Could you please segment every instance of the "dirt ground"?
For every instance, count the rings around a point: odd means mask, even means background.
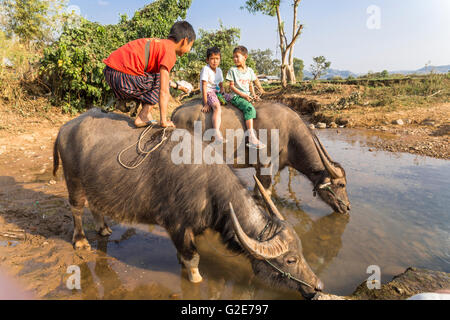
[[[333,127],[360,128],[382,132],[385,139],[375,142],[368,142],[368,147],[393,152],[403,152],[443,159],[450,159],[450,102],[444,102],[438,100],[427,102],[410,107],[406,105],[394,108],[388,106],[381,108],[375,108],[370,106],[356,105],[340,110],[331,109],[329,105],[335,103],[343,98],[347,99],[355,92],[363,92],[365,88],[357,86],[344,86],[342,92],[338,93],[313,94],[306,92],[299,93],[294,90],[287,92],[281,92],[277,90],[270,91],[264,98],[276,101],[281,101],[300,113],[305,120],[316,125],[320,122],[326,124],[328,128]],[[397,120],[402,120],[403,123],[397,124]]]
[[[68,294],[64,284],[68,276],[66,272],[67,267],[98,260],[100,255],[96,250],[75,252],[71,246],[72,227],[72,217],[67,199],[66,185],[60,174],[56,177],[52,177],[53,155],[53,144],[60,126],[73,117],[69,115],[63,115],[55,109],[35,116],[19,116],[0,103],[0,265],[8,275],[17,279],[25,289],[32,292],[34,298],[53,299],[79,299],[83,297],[75,294]],[[449,130],[437,133],[437,127],[430,128],[416,125],[397,127],[386,125],[386,131],[394,136],[376,147],[388,149],[391,143],[393,151],[416,152],[409,146],[427,144],[431,149],[417,149],[418,153],[449,159]],[[85,230],[89,241],[97,238],[91,214],[85,214]],[[171,293],[155,288],[155,298],[171,299]],[[448,104],[435,109],[436,113],[448,113]]]

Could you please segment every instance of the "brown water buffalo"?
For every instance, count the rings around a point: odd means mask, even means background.
[[[121,160],[124,165],[138,163],[143,159],[139,152],[153,148],[163,133],[167,138],[134,170],[125,169],[118,161],[120,151],[137,142],[144,129],[134,129],[133,120],[123,115],[102,112],[98,109],[92,109],[62,126],[54,146],[54,173],[56,173],[61,158],[74,222],[73,245],[77,248],[90,248],[82,227],[83,209],[87,203],[94,217],[97,231],[104,236],[111,234],[111,229],[103,222],[106,215],[119,222],[158,224],[166,229],[177,250],[180,261],[188,270],[190,281],[199,283],[202,279],[198,271],[199,257],[195,244],[195,237],[209,228],[218,232],[229,249],[237,253],[245,254],[251,262],[255,274],[274,287],[284,287],[299,291],[308,299],[324,286],[303,258],[301,241],[292,227],[278,211],[269,196],[265,194],[267,212],[258,206],[228,165],[210,164],[175,164],[172,160],[173,150],[179,143],[172,141],[172,135],[182,130],[174,129],[150,128],[151,139],[143,139],[141,144],[123,153]],[[192,138],[192,144],[197,142]]]
[[[264,129],[268,130],[279,129],[279,144],[278,169],[281,170],[287,166],[294,168],[306,176],[313,184],[313,191],[334,210],[339,213],[345,214],[351,209],[346,189],[346,174],[341,165],[333,161],[317,137],[305,124],[297,113],[284,104],[272,102],[256,102],[257,118],[254,122],[255,130]],[[195,99],[175,109],[172,115],[172,120],[178,128],[183,128],[193,131],[195,121],[201,121],[203,130],[212,129],[211,113],[206,114],[201,112],[202,106],[201,100]],[[226,129],[244,129],[245,125],[242,113],[232,105],[222,106],[222,120],[221,131],[226,137]],[[250,165],[248,161],[246,167],[252,166],[256,169],[258,178],[267,189],[271,187],[271,175],[261,175],[261,163]],[[271,146],[271,137],[269,133],[267,144],[267,150],[270,156]],[[234,148],[239,147],[239,142]]]

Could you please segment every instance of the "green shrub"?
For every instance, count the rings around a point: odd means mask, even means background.
[[[60,39],[44,50],[44,55],[41,61],[40,74],[43,80],[52,90],[53,95],[52,103],[62,106],[63,111],[74,113],[95,106],[103,106],[112,96],[112,92],[104,80],[103,71],[105,66],[102,61],[113,51],[130,41],[140,38],[149,37],[166,38],[174,22],[180,18],[185,18],[187,9],[191,6],[191,0],[157,0],[135,13],[134,17],[130,20],[124,15],[119,23],[115,25],[102,25],[92,22],[80,17],[77,24],[65,24]]]

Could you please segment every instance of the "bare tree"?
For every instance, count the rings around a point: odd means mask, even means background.
[[[302,32],[303,26],[297,19],[298,15],[298,7],[301,1],[302,0],[292,0],[292,5],[294,11],[292,29],[292,36],[289,41],[285,31],[284,21],[281,16],[280,8],[281,0],[246,0],[244,8],[253,13],[260,12],[267,15],[277,17],[277,24],[280,41],[281,61],[281,79],[282,87],[286,89],[288,82],[291,84],[296,84],[296,79],[294,67],[294,55],[293,55],[295,43]]]

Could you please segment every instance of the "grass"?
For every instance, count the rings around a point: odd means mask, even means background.
[[[426,115],[440,119],[442,123],[449,120],[444,119],[448,114],[448,103],[450,99],[450,74],[430,74],[423,76],[396,77],[385,79],[368,79],[363,81],[359,78],[357,84],[353,80],[315,81],[308,81],[300,82],[290,86],[287,90],[281,90],[280,84],[270,84],[264,86],[267,91],[282,96],[296,96],[310,100],[316,100],[321,106],[320,110],[312,115],[314,120],[325,122],[336,121],[340,119],[350,119],[351,126],[368,126],[385,124],[397,119],[418,119],[417,124]]]

